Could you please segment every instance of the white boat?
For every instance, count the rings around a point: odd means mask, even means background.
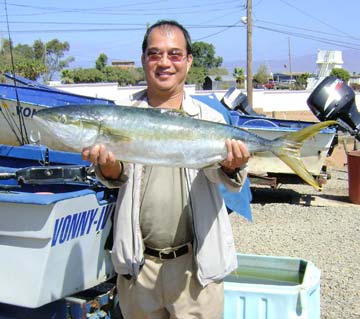
[[[111,230],[112,226],[111,217],[114,209],[116,194],[100,185],[88,175],[86,163],[82,162],[78,154],[50,151],[46,147],[34,146],[10,146],[0,145],[0,253],[3,258],[0,268],[0,303],[32,308],[36,308],[100,284],[115,276],[115,272],[110,257],[111,243],[106,245],[107,241],[112,240]]]
[[[233,124],[239,126],[244,127],[250,131],[262,137],[272,140],[285,134],[299,130],[315,123],[312,122],[285,120],[234,114],[238,112],[232,112]],[[336,133],[336,129],[324,129],[317,135],[305,141],[301,151],[301,158],[308,170],[315,176],[320,176],[334,138]],[[282,161],[270,152],[265,152],[254,155],[249,162],[249,172],[256,174],[275,174],[279,173],[286,174],[293,174],[293,171]]]
[[[37,129],[32,120],[34,114],[40,109],[63,105],[76,104],[108,104],[113,106],[114,102],[110,100],[90,97],[69,93],[43,85],[37,84],[33,81],[26,82],[24,78],[20,78],[23,80],[17,84],[0,84],[0,144],[19,145],[30,143],[39,143],[40,137]],[[42,145],[45,142],[43,136]]]
[[[232,125],[244,128],[264,138],[271,140],[285,134],[299,130],[316,123],[314,122],[278,119],[257,115],[254,113],[247,115],[241,112],[228,109],[218,100],[214,94],[208,95],[199,95],[195,97],[205,103],[211,106],[223,114],[228,123]],[[303,181],[280,159],[270,152],[262,152],[264,153],[253,154],[248,163],[250,178],[253,184],[268,184],[275,187],[280,183],[302,183]],[[320,184],[324,184],[327,175],[325,165],[326,159],[329,155],[334,144],[336,142],[335,137],[337,133],[336,128],[328,128],[322,130],[315,136],[305,141],[301,151],[301,158],[309,172],[317,179]]]

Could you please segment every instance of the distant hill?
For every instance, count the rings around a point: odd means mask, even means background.
[[[317,53],[308,55],[293,57],[292,60],[292,72],[302,72],[317,73],[318,71],[316,63]],[[355,72],[360,74],[360,51],[356,50],[344,50],[342,54],[344,63],[343,68],[351,73]],[[261,64],[265,64],[271,72],[275,73],[280,72],[289,72],[289,68],[288,61],[283,59],[272,59],[274,60],[261,61],[253,60],[253,72],[255,73]],[[236,67],[242,67],[246,72],[246,60],[239,60],[235,61],[224,62],[223,66],[231,71]],[[283,65],[286,64],[286,67]]]
[[[356,50],[346,50],[348,51],[343,51],[343,56],[344,64],[343,68],[347,70],[351,73],[353,72],[360,73],[360,51]]]

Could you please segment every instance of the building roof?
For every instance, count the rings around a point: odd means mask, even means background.
[[[118,60],[112,60],[111,63],[112,65],[116,65],[131,66],[135,65],[135,62],[134,61]]]
[[[212,81],[216,81],[217,78],[220,78],[222,82],[223,81],[236,81],[236,78],[234,76],[230,75],[208,75],[207,77],[211,79]]]

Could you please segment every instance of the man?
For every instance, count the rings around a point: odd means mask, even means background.
[[[149,167],[117,161],[112,153],[106,150],[105,145],[97,145],[83,150],[83,159],[89,160],[96,165],[97,176],[107,187],[120,187],[114,221],[114,239],[112,258],[118,277],[117,284],[121,311],[126,319],[165,318],[221,318],[223,309],[223,286],[222,279],[237,267],[234,241],[226,208],[217,184],[222,183],[229,189],[235,192],[239,191],[246,177],[246,164],[249,158],[249,153],[245,145],[239,141],[229,140],[224,142],[228,151],[226,160],[220,166],[198,170],[185,168]],[[208,106],[193,99],[185,94],[184,89],[185,80],[192,63],[190,34],[176,21],[160,21],[147,29],[142,46],[142,62],[148,86],[146,90],[134,95],[132,99],[134,107],[170,108],[183,111],[196,118],[220,122],[224,121],[220,114]]]

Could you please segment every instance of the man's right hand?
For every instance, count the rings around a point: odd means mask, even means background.
[[[122,166],[121,162],[117,161],[113,153],[107,150],[105,145],[101,144],[98,144],[91,147],[87,147],[83,149],[81,154],[83,160],[89,161],[93,164],[98,166],[103,176],[106,178],[115,180],[119,178],[122,172]]]

